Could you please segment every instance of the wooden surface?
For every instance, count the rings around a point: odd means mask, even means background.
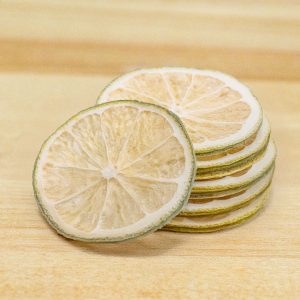
[[[299,299],[300,291],[300,58],[300,1],[236,1],[232,0],[218,1],[123,1],[33,0],[5,1],[0,2],[0,299],[249,299]],[[34,161],[42,141],[59,125],[76,112],[93,104],[99,92],[115,75],[138,67],[164,65],[188,66],[217,69],[233,74],[250,86],[259,99],[272,124],[273,135],[278,147],[278,158],[271,199],[263,213],[244,226],[215,234],[180,234],[158,232],[137,240],[120,244],[88,244],[66,240],[53,232],[40,215],[34,199],[31,184],[31,174]]]

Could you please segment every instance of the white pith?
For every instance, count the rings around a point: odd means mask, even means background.
[[[104,178],[110,180],[108,179],[115,178],[117,176],[117,172],[114,167],[110,166],[109,166],[105,168],[101,171],[101,173]]]
[[[189,188],[193,180],[194,172],[194,157],[190,144],[184,131],[178,121],[171,115],[157,106],[138,103],[133,101],[123,102],[119,103],[107,104],[89,109],[78,114],[57,130],[46,142],[43,147],[37,162],[36,167],[34,181],[35,179],[35,187],[38,198],[46,216],[49,218],[51,224],[55,226],[61,233],[73,238],[97,240],[120,240],[141,234],[161,225],[177,211],[178,211],[187,199],[189,192]],[[138,108],[140,112],[147,111],[156,113],[163,117],[173,129],[173,136],[177,138],[183,148],[185,160],[184,170],[181,175],[175,178],[165,179],[160,179],[169,182],[177,183],[178,187],[173,197],[164,205],[159,209],[152,213],[147,213],[142,219],[135,223],[125,227],[114,229],[104,229],[100,227],[101,221],[99,218],[98,226],[91,232],[85,232],[77,229],[63,221],[54,206],[56,203],[48,199],[43,190],[41,170],[42,166],[46,163],[45,159],[49,148],[55,139],[63,132],[67,131],[80,120],[89,115],[96,114],[100,115],[107,109],[118,106],[123,107],[125,106]],[[109,180],[112,178],[118,178],[118,171],[109,165],[104,168],[98,170],[105,180]],[[156,181],[161,181],[157,177]]]

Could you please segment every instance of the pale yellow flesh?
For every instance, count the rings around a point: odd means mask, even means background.
[[[128,106],[123,100],[121,105],[107,105],[101,110],[93,109],[79,117],[76,117],[50,138],[46,145],[38,164],[37,177],[37,188],[43,205],[54,221],[68,233],[75,235],[79,233],[84,237],[92,238],[105,230],[112,231],[129,227],[139,222],[144,223],[154,215],[172,202],[178,201],[178,197],[184,192],[192,178],[192,149],[188,154],[188,147],[175,121],[169,116],[153,108],[137,104]]]
[[[259,124],[261,117],[261,113],[259,105],[247,88],[232,78],[228,79],[227,75],[216,72],[208,71],[202,73],[193,69],[177,68],[162,68],[160,69],[146,69],[126,74],[116,80],[106,88],[98,100],[99,103],[116,100],[131,99],[136,99],[144,102],[153,103],[163,106],[172,111],[180,117],[184,124],[194,145],[196,151],[206,148],[220,146],[219,142],[224,145],[237,142],[237,140],[241,140],[246,139]]]

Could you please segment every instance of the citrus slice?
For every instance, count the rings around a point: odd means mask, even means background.
[[[191,200],[185,205],[179,215],[182,216],[198,216],[205,215],[218,214],[234,210],[244,206],[256,198],[262,193],[270,186],[272,179],[273,175],[274,167],[268,171],[266,175],[248,189],[245,191],[239,194],[222,198],[214,198],[210,200],[194,200],[196,201]]]
[[[211,160],[197,160],[197,172],[196,179],[199,180],[224,177],[246,169],[250,167],[261,156],[265,150],[269,140],[270,134],[270,128],[269,123],[266,117],[264,117],[262,125],[259,130],[254,141],[249,145],[245,147],[240,151],[225,155],[223,157]]]
[[[176,217],[169,222],[163,229],[164,230],[182,232],[210,232],[222,230],[242,223],[248,220],[261,210],[269,196],[269,188],[265,192],[252,201],[248,205],[236,210],[221,214],[205,216],[195,217]]]
[[[105,88],[97,101],[99,103],[116,100],[136,99],[145,102],[157,104],[165,107],[172,111],[180,117],[186,127],[194,146],[195,151],[197,155],[210,156],[217,153],[225,153],[231,149],[240,145],[244,145],[248,139],[252,139],[262,123],[262,111],[258,102],[247,87],[232,77],[222,73],[214,71],[200,70],[188,68],[168,68],[143,69],[128,73],[118,78]]]
[[[263,176],[270,169],[274,162],[276,155],[276,150],[273,141],[270,141],[268,145],[266,150],[261,158],[253,164],[249,170],[243,174],[239,176],[227,176],[219,179],[211,180],[195,181],[193,185],[192,194],[197,193],[202,195],[200,196],[215,196],[215,193],[221,192],[224,196],[223,192],[228,190],[231,191],[235,191],[241,188],[246,187],[250,184],[253,183]]]
[[[180,120],[172,113],[159,106],[133,101],[118,101],[104,104],[84,110],[73,117],[52,134],[43,145],[36,161],[33,177],[33,186],[38,203],[46,219],[58,232],[66,237],[86,241],[96,241],[103,242],[120,241],[136,237],[161,227],[171,218],[178,213],[189,197],[195,171],[195,158],[191,142]]]

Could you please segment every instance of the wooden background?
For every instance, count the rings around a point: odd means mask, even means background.
[[[299,299],[300,291],[300,51],[300,1],[256,0],[237,1],[233,0],[142,1],[16,0],[8,1],[0,0],[0,299],[249,299]],[[244,226],[214,234],[180,234],[158,232],[137,240],[120,244],[88,244],[66,240],[53,232],[40,215],[34,199],[31,184],[32,167],[42,141],[66,119],[76,112],[93,104],[101,89],[115,76],[138,67],[165,65],[188,66],[221,70],[236,76],[250,86],[260,100],[272,124],[273,135],[278,147],[278,158],[271,200],[260,215]]]

